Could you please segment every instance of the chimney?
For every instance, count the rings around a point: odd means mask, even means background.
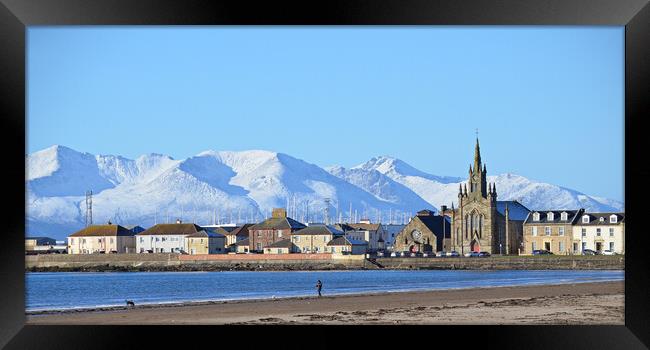
[[[273,208],[272,213],[272,217],[275,218],[285,218],[287,217],[287,213],[285,208]]]
[[[176,222],[176,224],[180,224],[183,222],[179,219],[177,219]]]

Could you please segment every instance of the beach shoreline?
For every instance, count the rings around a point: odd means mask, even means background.
[[[253,299],[218,301],[208,301],[138,305],[134,308],[114,307],[38,312],[27,313],[27,324],[343,324],[347,323],[364,324],[561,324],[624,324],[624,281],[538,285],[448,289],[442,290],[386,292],[345,294],[337,295],[284,297],[272,299]]]

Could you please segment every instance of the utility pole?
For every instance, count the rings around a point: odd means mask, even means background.
[[[324,221],[327,226],[329,223],[329,210],[330,198],[325,198],[325,212],[324,210],[325,219]]]
[[[92,190],[88,190],[87,192],[86,190],[86,227],[93,224],[92,221]]]

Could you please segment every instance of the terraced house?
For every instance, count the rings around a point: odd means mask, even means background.
[[[367,242],[367,252],[375,252],[379,250],[383,250],[385,247],[385,239],[387,234],[384,228],[381,224],[374,224],[367,220],[363,220],[359,223],[348,223],[336,224],[335,228],[344,232],[347,237],[354,240],[363,240]]]
[[[607,250],[620,254],[625,254],[625,215],[621,212],[612,212],[594,213],[582,212],[580,218],[573,227],[573,250],[580,254],[584,249],[590,249],[599,252]]]
[[[182,223],[181,219],[174,224],[158,224],[136,235],[136,249],[138,253],[174,253],[187,252],[187,248],[186,237],[200,232],[205,230],[203,228],[195,224]]]
[[[272,212],[272,217],[252,226],[248,227],[249,235],[249,251],[263,253],[264,248],[278,241],[289,238],[293,232],[295,232],[306,227],[305,225],[291,218],[287,217],[286,209],[282,208],[274,208]]]
[[[573,228],[576,223],[584,212],[584,209],[574,210],[552,210],[534,211],[529,214],[524,222],[524,236],[523,234],[524,249],[523,254],[532,254],[534,250],[544,250],[552,252],[553,254],[564,255],[574,254],[576,250],[574,245]]]
[[[345,234],[333,226],[321,224],[314,224],[297,231],[291,234],[291,243],[293,243],[293,252],[310,253],[325,253],[329,252],[328,243],[334,239],[342,236]]]
[[[122,226],[109,223],[105,225],[91,225],[68,236],[68,254],[115,253],[134,253],[136,250],[134,232]]]

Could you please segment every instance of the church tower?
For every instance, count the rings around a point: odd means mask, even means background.
[[[470,190],[468,194],[470,199],[477,199],[482,198],[487,199],[489,190],[488,192],[486,177],[487,170],[485,165],[481,163],[480,148],[479,141],[477,137],[476,142],[473,168],[470,164],[469,174],[469,178],[468,178]]]

